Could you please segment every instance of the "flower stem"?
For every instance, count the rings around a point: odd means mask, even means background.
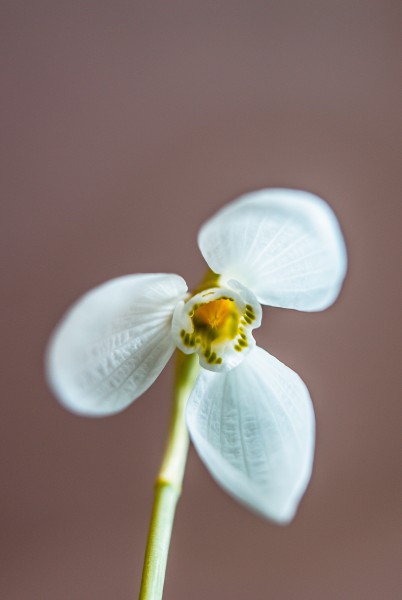
[[[168,553],[176,505],[181,493],[184,471],[188,452],[189,440],[185,419],[185,407],[199,370],[198,358],[196,354],[185,355],[178,350],[177,359],[174,398],[167,443],[161,467],[155,482],[155,490],[154,501],[147,542],[139,600],[160,600],[162,597]]]

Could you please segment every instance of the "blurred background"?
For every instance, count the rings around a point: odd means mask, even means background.
[[[249,190],[278,185],[306,189],[326,198],[336,212],[347,240],[350,268],[339,302],[323,313],[308,314],[267,308],[257,342],[300,374],[310,389],[317,417],[317,445],[314,475],[293,524],[279,528],[248,512],[217,487],[192,449],[176,518],[165,586],[165,599],[297,600],[390,599],[399,597],[400,503],[398,335],[401,299],[400,272],[396,263],[401,227],[400,3],[392,0],[342,1],[208,1],[2,1],[0,23],[2,86],[1,300],[2,304],[1,385],[1,597],[7,600],[126,600],[137,598],[155,477],[163,450],[170,405],[172,364],[137,403],[115,417],[93,420],[77,417],[61,408],[44,383],[43,358],[49,334],[70,304],[88,289],[113,277],[136,272],[177,272],[193,287],[206,269],[195,241],[200,224],[226,202]]]

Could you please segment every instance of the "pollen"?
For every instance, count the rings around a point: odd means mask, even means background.
[[[226,298],[222,298],[199,305],[192,316],[192,321],[194,326],[194,330],[206,341],[210,343],[216,341],[230,340],[235,338],[238,332],[238,327],[240,316],[235,303],[232,299]]]

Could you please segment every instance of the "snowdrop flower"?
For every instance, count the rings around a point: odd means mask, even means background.
[[[185,354],[198,353],[201,368],[187,405],[187,423],[191,438],[201,458],[216,481],[233,496],[259,513],[278,522],[287,522],[292,518],[310,478],[313,459],[315,431],[314,413],[308,390],[298,375],[264,350],[256,346],[252,333],[261,323],[261,304],[307,311],[324,310],[336,300],[346,272],[346,252],[338,221],[324,200],[306,192],[282,189],[267,189],[245,195],[225,207],[202,226],[198,238],[199,248],[210,269],[210,276],[193,295],[188,292],[185,281],[176,274],[140,274],[121,277],[108,282],[85,294],[65,316],[52,338],[47,354],[47,373],[55,393],[66,407],[78,413],[95,416],[115,413],[125,408],[148,389],[160,373],[177,347]]]

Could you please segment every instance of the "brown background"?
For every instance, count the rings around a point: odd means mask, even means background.
[[[388,599],[397,597],[400,506],[398,467],[398,371],[397,340],[400,315],[400,273],[395,262],[401,227],[400,104],[398,67],[400,3],[389,1],[211,1],[193,2],[83,1],[8,1],[1,2],[2,112],[2,313],[1,522],[2,556],[0,596],[6,600],[129,600],[137,595],[152,495],[152,485],[163,448],[170,401],[171,366],[136,404],[114,418],[92,420],[76,417],[59,407],[43,379],[43,356],[47,338],[65,309],[84,291],[112,277],[135,272],[178,272],[193,286],[206,268],[196,246],[196,233],[203,220],[240,193],[265,186],[284,186],[308,189],[326,198],[337,213],[346,237],[351,267],[340,299],[328,312],[311,314],[267,308],[257,341],[299,373],[309,386],[316,409],[318,435],[314,476],[294,522],[285,529],[263,521],[234,502],[214,484],[193,450],[190,455],[183,494],[177,515],[165,589],[165,599],[298,600]]]

